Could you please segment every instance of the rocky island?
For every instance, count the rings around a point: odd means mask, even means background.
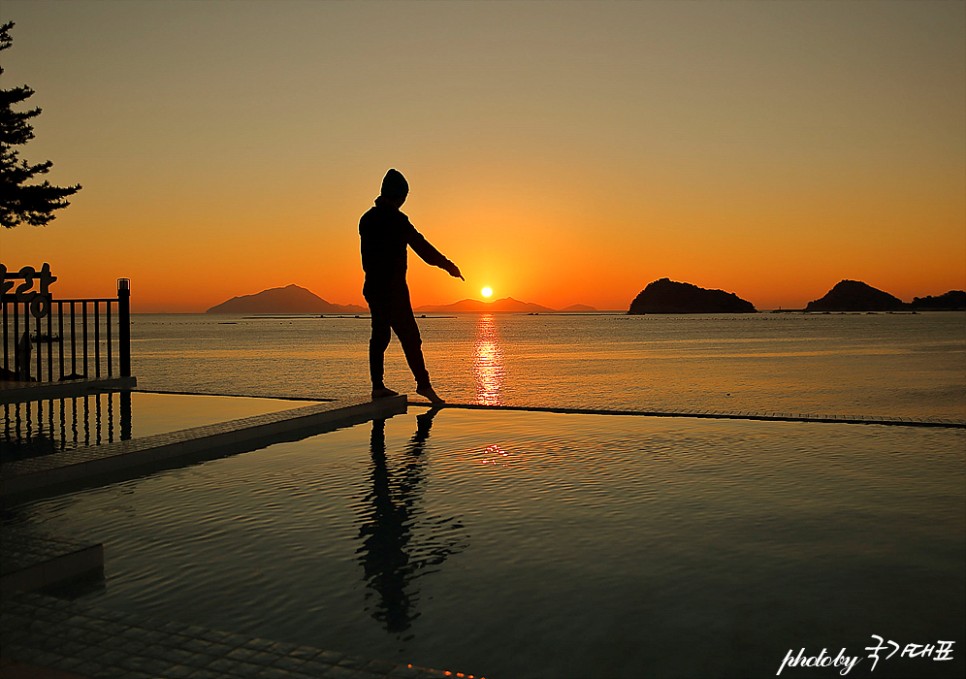
[[[902,309],[906,306],[900,299],[890,294],[875,288],[863,282],[845,279],[839,282],[822,298],[809,302],[805,308],[805,312],[888,311],[897,311]]]
[[[966,291],[960,290],[952,290],[948,292],[937,296],[915,297],[909,306],[914,310],[940,310],[944,311],[959,310],[966,310]]]
[[[735,294],[716,289],[705,289],[692,284],[672,281],[667,278],[662,278],[647,285],[632,302],[628,311],[630,315],[651,314],[727,313],[755,313],[756,309],[753,304],[739,297]]]

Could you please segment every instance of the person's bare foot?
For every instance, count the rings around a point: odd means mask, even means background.
[[[425,387],[417,387],[416,393],[428,399],[431,403],[440,405],[445,403],[445,400],[438,395],[430,385]]]
[[[374,388],[372,391],[372,400],[389,397],[398,396],[399,393],[385,387],[381,387],[379,388]]]

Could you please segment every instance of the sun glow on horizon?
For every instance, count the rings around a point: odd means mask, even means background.
[[[492,297],[493,293],[492,287],[486,286],[481,289],[481,294],[484,298],[488,298]]]

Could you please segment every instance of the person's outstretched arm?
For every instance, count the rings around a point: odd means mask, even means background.
[[[451,276],[465,280],[456,264],[448,259],[431,244],[409,223],[410,232],[407,241],[415,253],[428,264],[441,268],[448,272]]]

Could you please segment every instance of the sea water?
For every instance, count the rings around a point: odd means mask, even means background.
[[[485,314],[419,318],[425,356],[436,390],[449,400],[470,403],[606,409],[743,411],[899,417],[934,417],[966,420],[966,313],[912,314],[794,314],[630,316],[620,314],[544,315]],[[135,315],[133,322],[132,366],[142,388],[193,392],[338,399],[366,397],[369,389],[367,354],[369,327],[368,317],[254,317],[195,315]],[[413,394],[415,385],[395,338],[387,354],[386,382],[390,388]]]

